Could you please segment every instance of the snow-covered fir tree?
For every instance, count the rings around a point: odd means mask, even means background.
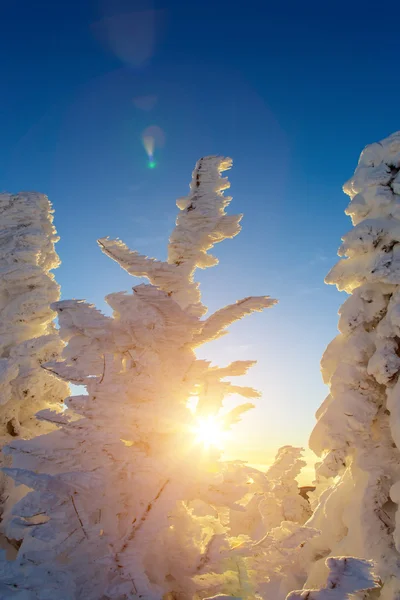
[[[317,471],[317,483],[321,493],[318,506],[308,524],[322,531],[314,540],[313,565],[309,573],[308,587],[319,587],[325,579],[324,556],[351,555],[374,560],[377,573],[384,585],[377,597],[387,600],[397,600],[400,596],[400,522],[398,506],[400,499],[400,267],[400,131],[383,140],[366,147],[362,153],[355,173],[343,188],[352,200],[345,212],[352,217],[353,229],[344,236],[339,252],[340,258],[325,280],[350,294],[340,309],[339,334],[327,348],[321,363],[323,377],[331,392],[316,414],[318,421],[310,439],[310,446],[321,458]]]
[[[0,195],[1,228],[0,235],[0,447],[16,438],[30,438],[50,430],[49,426],[35,417],[35,413],[42,409],[60,406],[68,392],[68,385],[40,367],[44,362],[58,358],[61,354],[63,346],[53,323],[56,314],[49,304],[59,299],[59,288],[51,271],[59,265],[59,260],[54,248],[57,239],[53,221],[53,210],[46,195],[34,193],[22,193],[15,195],[4,193]],[[0,481],[1,511],[5,510],[4,502],[10,493],[6,478],[1,474]],[[2,453],[1,458],[2,467],[7,461]]]
[[[305,463],[301,458],[302,449],[289,446],[284,446],[279,450],[271,467],[264,473],[243,465],[238,465],[239,472],[232,477],[233,482],[238,482],[240,470],[245,470],[248,477],[248,491],[230,511],[228,523],[232,553],[241,560],[242,580],[248,580],[249,598],[256,596],[265,600],[284,600],[289,592],[303,585],[307,577],[308,553],[302,550],[309,541],[318,535],[317,531],[304,525],[311,512],[309,504],[299,493],[299,487],[296,479]]]
[[[49,409],[40,411],[37,417],[58,427],[54,432],[29,440],[15,440],[6,448],[14,463],[7,472],[16,482],[32,489],[13,507],[14,518],[6,524],[8,536],[23,541],[15,561],[1,563],[0,595],[26,599],[54,600],[62,590],[62,600],[178,599],[203,598],[215,592],[252,597],[252,583],[241,577],[245,569],[243,559],[232,552],[229,540],[229,511],[239,507],[238,502],[248,490],[248,475],[242,469],[242,478],[232,481],[232,466],[221,464],[216,449],[204,449],[197,439],[198,429],[219,424],[222,429],[237,421],[258,394],[251,388],[232,384],[228,378],[246,373],[252,362],[242,360],[222,368],[196,358],[195,348],[226,333],[228,325],[248,314],[271,306],[276,302],[266,296],[245,298],[202,319],[206,309],[201,300],[199,288],[193,277],[195,270],[215,265],[218,261],[207,252],[216,243],[237,235],[241,216],[230,216],[224,211],[231,199],[222,193],[230,184],[219,174],[231,166],[230,158],[206,157],[197,162],[188,196],[177,202],[180,212],[169,243],[166,263],[132,252],[119,240],[99,239],[100,248],[131,274],[149,279],[150,284],[134,286],[132,294],[114,292],[105,298],[113,310],[113,317],[106,317],[93,306],[79,300],[56,302],[61,334],[66,343],[62,361],[50,361],[44,366],[63,380],[86,386],[88,394],[68,397],[63,415]],[[246,398],[246,403],[224,415],[220,414],[225,396],[238,393]],[[187,401],[193,395],[199,397],[195,416],[188,408]]]

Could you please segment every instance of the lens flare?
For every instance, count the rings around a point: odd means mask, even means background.
[[[153,169],[158,165],[154,158],[155,148],[162,148],[165,142],[165,136],[163,131],[157,126],[150,126],[143,132],[142,137],[142,142],[148,158],[148,162],[147,165],[149,169]]]
[[[191,411],[192,415],[196,413],[197,406],[199,401],[199,397],[197,396],[190,396],[186,404],[187,408]]]
[[[153,156],[155,147],[155,142],[154,137],[150,135],[145,135],[147,136],[143,136],[143,144],[146,152],[149,158],[149,159]]]

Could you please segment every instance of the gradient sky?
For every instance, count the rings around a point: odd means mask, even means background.
[[[139,283],[101,253],[95,239],[104,236],[121,237],[131,248],[164,259],[168,237],[175,221],[175,198],[186,194],[195,160],[210,153],[231,156],[235,164],[229,175],[233,200],[229,212],[244,212],[243,233],[215,248],[221,265],[198,273],[204,300],[211,311],[245,296],[267,294],[279,299],[279,306],[234,325],[229,335],[201,352],[222,365],[236,359],[258,359],[258,364],[246,380],[264,393],[256,409],[246,416],[229,445],[229,455],[259,463],[268,463],[277,448],[286,443],[306,445],[315,411],[327,393],[320,377],[319,362],[324,348],[336,334],[337,310],[345,297],[322,281],[335,260],[341,236],[351,227],[343,212],[348,202],[340,187],[353,172],[362,147],[399,129],[400,79],[397,72],[400,8],[393,4],[385,11],[365,10],[365,3],[351,2],[267,2],[225,3],[217,0],[152,2],[4,0],[1,7],[0,66],[0,189],[8,191],[34,190],[46,193],[54,204],[56,226],[61,238],[57,248],[63,263],[56,273],[64,298],[85,298],[105,310],[104,295]],[[157,169],[148,170],[141,137],[147,127],[156,125],[164,133],[164,145],[156,150]]]

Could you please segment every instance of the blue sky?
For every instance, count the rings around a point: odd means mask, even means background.
[[[173,1],[160,2],[108,1],[11,1],[2,4],[0,126],[0,189],[10,191],[35,190],[47,193],[54,205],[62,265],[56,273],[64,297],[86,298],[104,309],[103,295],[138,283],[100,252],[95,239],[107,235],[120,237],[132,248],[163,259],[175,215],[175,198],[186,194],[195,160],[208,153],[232,156],[235,165],[229,175],[233,200],[229,211],[245,213],[241,235],[215,249],[221,265],[199,274],[205,301],[211,310],[251,294],[269,294],[280,299],[277,307],[233,326],[230,335],[206,349],[209,357],[222,364],[239,358],[257,358],[259,363],[247,380],[264,392],[257,409],[246,417],[229,449],[231,454],[257,462],[268,462],[279,444],[306,444],[316,410],[327,393],[320,380],[319,361],[324,348],[336,334],[337,310],[344,297],[322,280],[335,261],[341,235],[351,227],[343,211],[348,201],[340,188],[353,171],[362,147],[399,129],[400,80],[396,73],[400,8],[393,5],[386,14],[365,10],[365,3],[284,2],[281,7],[271,2],[228,3],[205,0],[201,3]],[[162,130],[166,143],[156,150],[157,169],[148,170],[141,138],[147,127],[155,125]]]

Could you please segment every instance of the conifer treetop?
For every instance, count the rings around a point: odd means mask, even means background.
[[[338,252],[341,259],[326,276],[326,283],[335,284],[339,290],[344,290],[350,293],[356,288],[365,283],[400,284],[400,132],[396,132],[384,140],[367,146],[362,153],[357,167],[353,175],[345,184],[343,190],[352,198],[345,212],[351,217],[354,228],[342,238],[343,242]]]
[[[177,205],[180,211],[176,221],[176,226],[170,237],[168,248],[168,257],[166,262],[147,257],[135,251],[130,251],[122,241],[105,238],[99,239],[99,244],[103,252],[118,262],[120,266],[133,275],[147,278],[152,283],[170,295],[183,308],[195,315],[200,316],[206,312],[206,308],[201,302],[199,286],[193,279],[196,268],[207,268],[217,264],[218,260],[208,252],[214,245],[228,238],[232,238],[240,232],[240,221],[243,215],[227,215],[225,210],[233,198],[224,195],[224,190],[230,187],[228,179],[220,176],[222,172],[231,168],[232,159],[216,156],[209,156],[200,159],[196,164],[192,177],[189,194],[177,200]]]

